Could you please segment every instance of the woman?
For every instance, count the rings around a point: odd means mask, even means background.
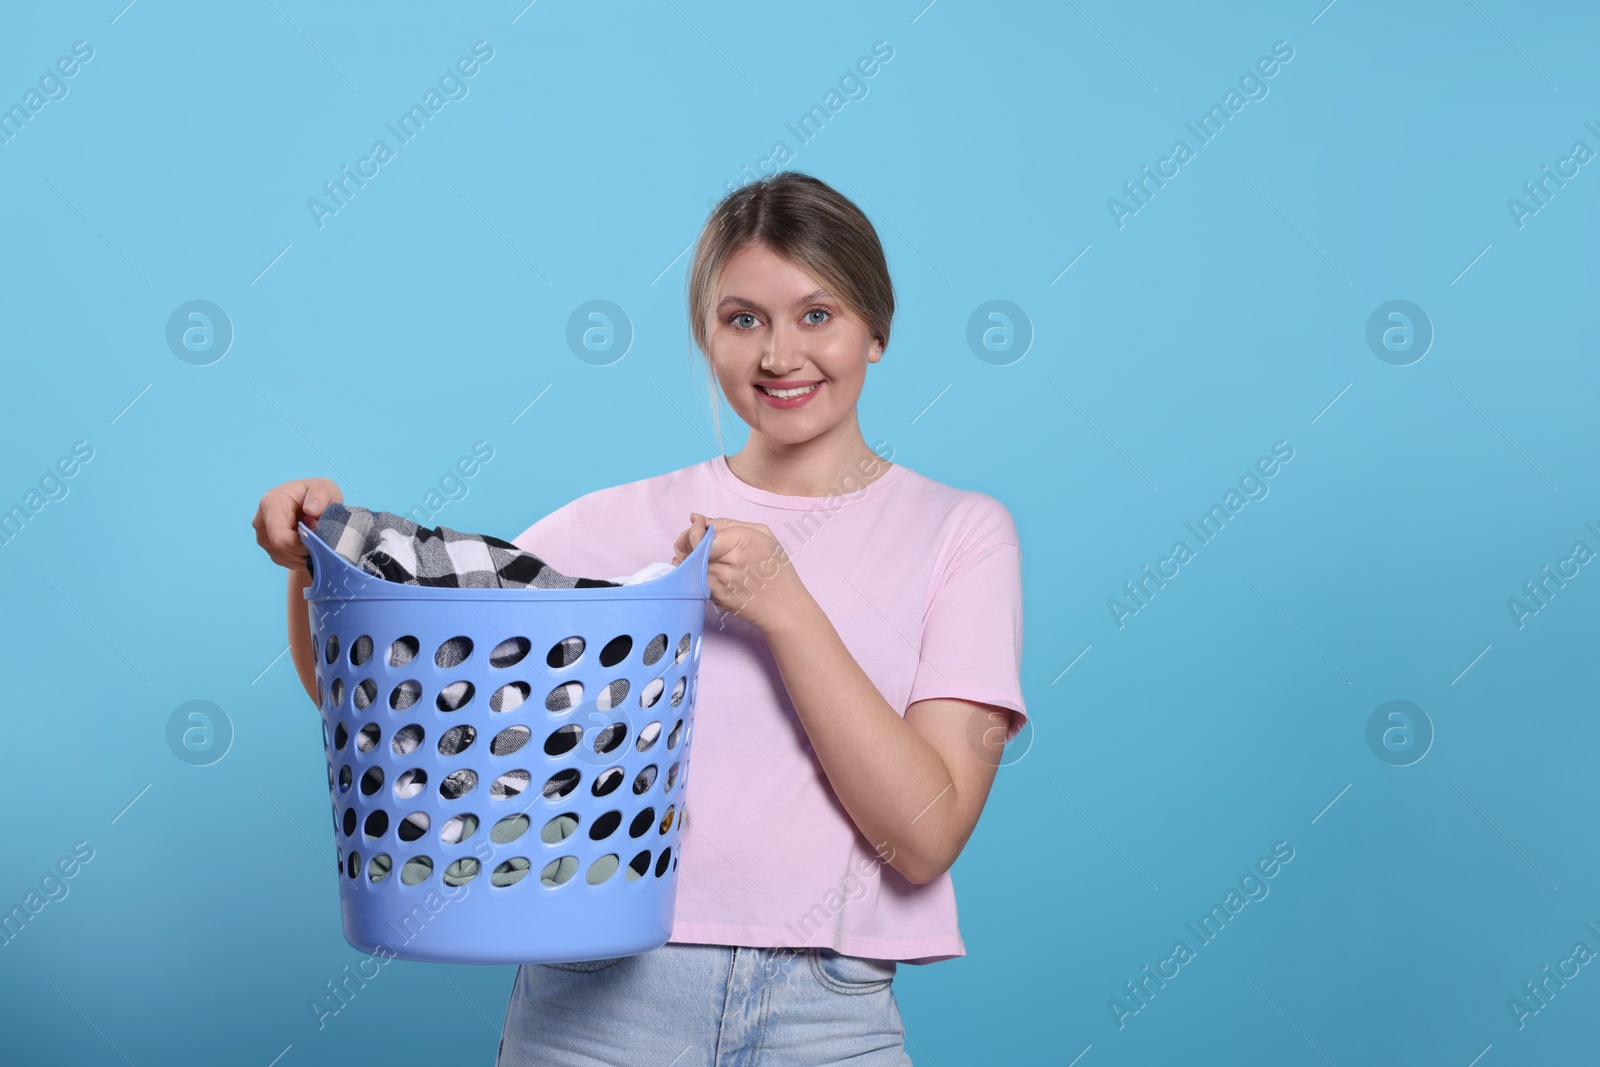
[[[866,446],[855,411],[869,365],[881,359],[889,338],[894,293],[873,226],[852,202],[815,178],[791,170],[734,191],[715,208],[698,241],[687,289],[692,334],[730,405],[751,430],[740,452],[577,498],[513,539],[566,575],[628,574],[671,548],[677,564],[715,527],[708,572],[712,598],[703,639],[672,938],[662,948],[629,957],[519,967],[504,1025],[498,1064],[721,1064],[909,1064],[893,982],[899,962],[922,964],[964,955],[949,868],[971,834],[988,795],[1003,746],[1022,728],[1020,551],[1011,515],[993,497],[940,485]],[[257,513],[258,541],[290,569],[290,641],[304,680],[311,672],[293,515],[314,519],[339,490],[321,478],[273,489]]]

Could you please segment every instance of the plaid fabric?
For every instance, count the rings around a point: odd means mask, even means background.
[[[615,587],[622,583],[563,575],[538,557],[496,537],[459,532],[445,527],[426,528],[402,516],[334,503],[327,506],[317,521],[314,532],[339,555],[373,576],[401,584],[467,588],[584,588]]]

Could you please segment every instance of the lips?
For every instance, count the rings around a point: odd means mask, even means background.
[[[785,410],[799,409],[807,405],[820,394],[821,386],[826,383],[820,379],[812,382],[781,383],[773,382],[753,383],[764,404],[774,409]],[[769,389],[781,389],[789,395],[777,395]],[[803,389],[803,392],[790,392],[795,389]]]

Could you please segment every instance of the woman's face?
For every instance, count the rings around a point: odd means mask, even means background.
[[[729,259],[720,275],[708,329],[708,344],[712,365],[726,398],[743,421],[778,444],[798,444],[825,433],[852,416],[864,382],[867,364],[881,359],[882,349],[861,320],[801,267],[759,243],[748,244]],[[813,385],[809,392],[787,398],[773,397],[768,390],[781,388],[787,391]]]

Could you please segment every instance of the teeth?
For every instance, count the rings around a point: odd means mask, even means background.
[[[757,386],[765,392],[772,396],[779,398],[788,398],[807,394],[816,388],[818,383],[802,388],[782,390],[776,390],[770,389],[764,386]]]

